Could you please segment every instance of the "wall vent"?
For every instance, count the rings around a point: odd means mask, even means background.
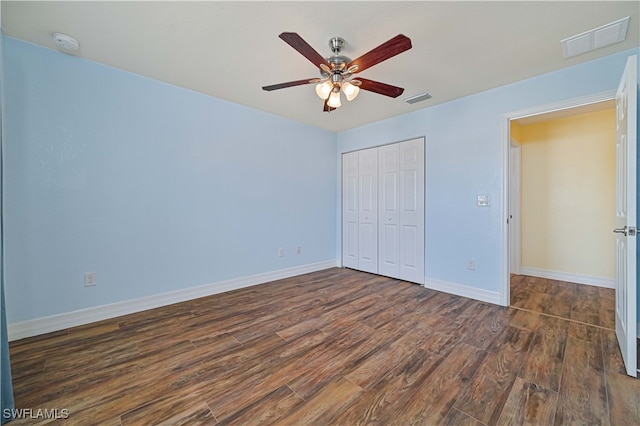
[[[583,33],[561,40],[562,52],[565,59],[575,56],[616,43],[621,42],[625,40],[629,21],[629,17],[621,19]]]
[[[404,99],[405,102],[409,104],[413,104],[426,100],[433,98],[431,94],[427,92],[424,92]]]

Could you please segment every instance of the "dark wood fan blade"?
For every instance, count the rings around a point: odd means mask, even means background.
[[[348,64],[347,68],[357,64],[358,68],[356,72],[360,72],[379,63],[410,49],[412,47],[411,40],[407,37],[401,34],[400,34],[354,60]]]
[[[323,57],[301,37],[297,33],[283,32],[278,36],[283,40],[300,53],[317,67],[319,68],[322,63],[329,67],[328,61]]]
[[[324,105],[323,110],[325,112],[330,112],[336,109],[337,108],[330,107],[328,104],[328,98],[324,101]]]
[[[358,80],[361,81],[360,89],[369,91],[394,98],[400,96],[404,91],[404,89],[399,87],[379,82],[358,77]]]
[[[267,86],[263,86],[262,89],[266,91],[271,91],[280,89],[290,87],[308,84],[315,83],[319,81],[316,77],[312,79],[307,79],[288,82],[271,85]]]

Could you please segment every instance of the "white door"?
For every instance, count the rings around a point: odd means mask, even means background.
[[[358,201],[359,217],[358,238],[359,242],[358,247],[358,269],[367,272],[378,273],[378,220],[377,222],[378,211],[377,148],[358,151],[359,159],[359,194]]]
[[[616,231],[616,269],[615,288],[616,310],[616,333],[628,375],[637,377],[636,314],[636,293],[637,289],[636,268],[636,155],[637,137],[636,133],[637,111],[637,56],[632,56],[628,60],[616,97],[617,111],[616,172]]]
[[[399,185],[400,144],[392,144],[378,148],[379,217],[379,248],[378,252],[379,258],[378,272],[382,275],[399,278]]]
[[[342,234],[343,266],[358,269],[358,217],[359,213],[358,206],[358,167],[359,159],[358,152],[351,153],[343,154],[342,161],[343,181],[342,195],[343,215],[343,230]]]
[[[399,245],[400,278],[407,281],[424,284],[425,274],[425,232],[424,225],[425,205],[424,201],[425,193],[424,167],[425,163],[425,149],[424,138],[399,143],[400,153],[399,222],[400,226]]]

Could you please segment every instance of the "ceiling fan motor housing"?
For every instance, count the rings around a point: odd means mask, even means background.
[[[346,71],[346,67],[351,61],[351,59],[345,56],[338,55],[325,58],[329,61],[330,68],[330,72],[324,69],[320,69],[320,73],[323,79],[330,78],[332,75],[341,74]]]
[[[329,40],[329,46],[334,55],[326,58],[330,65],[332,71],[343,71],[351,61],[351,58],[341,55],[340,54],[344,46],[345,42],[343,38],[335,36]],[[328,72],[325,77],[329,76]]]

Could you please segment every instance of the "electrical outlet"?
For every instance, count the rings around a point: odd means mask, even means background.
[[[284,257],[284,255],[285,257],[284,248],[279,248],[278,252],[278,256],[280,257]]]
[[[298,255],[302,253],[302,248],[303,247],[300,246],[296,247],[296,254],[298,254]]]
[[[470,258],[468,259],[467,260],[467,269],[470,270],[475,270],[475,259],[471,258]]]
[[[84,283],[85,287],[94,286],[96,286],[97,277],[95,272],[88,272],[84,274]]]

